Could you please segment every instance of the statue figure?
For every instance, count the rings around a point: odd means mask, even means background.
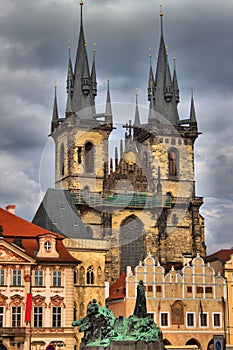
[[[138,286],[137,287],[137,295],[135,307],[133,314],[135,316],[140,317],[138,318],[143,318],[147,317],[147,313],[146,300],[145,292],[142,279],[141,281],[140,279]]]

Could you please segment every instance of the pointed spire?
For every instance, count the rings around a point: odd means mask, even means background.
[[[107,84],[107,92],[106,103],[105,114],[111,116],[112,116],[111,98],[110,97],[110,82],[109,84],[110,80],[108,75]]]
[[[160,7],[160,13],[161,31],[160,44],[159,48],[157,65],[156,70],[155,82],[154,86],[157,88],[154,91],[155,104],[154,107],[155,111],[165,117],[171,125],[175,125],[179,119],[178,112],[174,95],[173,87],[173,83],[172,83],[167,52],[164,40],[163,25],[163,14],[162,7]]]
[[[115,172],[117,170],[118,166],[118,150],[116,146],[115,148]]]
[[[67,79],[67,94],[68,92],[69,87],[72,91],[70,92],[73,92],[74,82],[73,69],[71,57],[71,52],[70,39],[68,42],[68,62]]]
[[[139,127],[140,127],[140,118],[138,104],[138,89],[136,89],[136,102],[135,115],[134,122],[134,126]]]
[[[190,119],[191,123],[197,123],[195,108],[194,102],[193,91],[193,86],[191,89],[191,100],[190,115]]]
[[[93,97],[95,98],[97,95],[97,86],[96,73],[95,58],[96,48],[95,50],[96,44],[97,43],[94,43],[93,56],[93,61],[91,75],[91,82]]]
[[[58,112],[57,93],[57,87],[55,83],[54,92],[54,98],[53,111],[52,116],[51,129],[51,133],[57,128],[58,124],[59,115]]]
[[[91,79],[89,66],[84,33],[83,24],[83,3],[81,0],[80,5],[80,28],[78,44],[76,58],[74,73],[74,88],[73,95],[72,99],[74,112],[79,114],[80,113],[81,117],[88,118],[92,119],[93,115],[95,112],[95,108],[94,99],[91,87]],[[81,111],[82,111],[88,108],[88,112],[86,111],[81,113]]]
[[[177,105],[180,101],[179,90],[177,77],[176,70],[176,59],[175,52],[174,50],[174,55],[173,59],[174,63],[173,81],[173,86],[176,102]]]
[[[123,157],[123,141],[121,138],[120,143],[120,158],[122,161]]]
[[[71,74],[69,74],[68,83],[68,91],[66,107],[66,117],[68,117],[73,114],[72,101],[72,93],[71,80],[72,82]]]
[[[152,85],[154,88],[154,75],[152,65],[152,61],[151,48],[149,48],[150,54],[149,53],[150,63],[149,75],[148,84],[148,100],[150,101],[152,93],[153,95],[153,90],[151,88]]]

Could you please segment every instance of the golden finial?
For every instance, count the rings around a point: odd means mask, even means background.
[[[163,14],[162,5],[160,5],[160,15],[162,18]]]
[[[109,83],[110,79],[110,74],[108,72],[107,76],[107,80]]]
[[[82,6],[83,5],[83,1],[80,1],[80,5]]]
[[[166,56],[168,56],[168,46],[166,44]]]
[[[68,40],[68,49],[70,52],[71,48],[71,42],[72,41]]]
[[[176,51],[174,49],[173,53],[174,57],[173,55],[173,60],[176,61]]]
[[[152,53],[151,55],[152,48],[149,48],[149,57],[152,57]]]
[[[57,89],[57,80],[54,80],[54,88]]]
[[[97,52],[96,51],[96,43],[94,42],[93,44],[94,48],[93,49],[93,53]]]
[[[138,96],[138,88],[136,88],[136,96]]]

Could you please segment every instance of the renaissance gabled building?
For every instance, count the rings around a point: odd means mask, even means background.
[[[155,70],[150,57],[148,92],[149,107],[147,124],[141,124],[138,102],[136,97],[134,122],[129,121],[125,126],[125,139],[115,151],[115,159],[109,159],[109,139],[114,127],[109,82],[107,88],[106,108],[102,114],[96,114],[95,103],[98,89],[97,84],[95,61],[95,52],[91,68],[88,60],[83,21],[83,2],[80,2],[81,13],[80,20],[80,30],[74,66],[69,52],[67,79],[67,103],[64,117],[59,117],[56,90],[51,126],[51,135],[54,140],[56,150],[55,155],[56,163],[55,180],[56,188],[68,190],[71,194],[79,216],[93,239],[108,240],[111,246],[106,256],[106,277],[109,281],[117,278],[129,265],[133,268],[150,253],[161,265],[184,261],[199,254],[204,257],[206,253],[204,237],[204,221],[199,211],[204,199],[195,195],[195,179],[194,144],[199,134],[193,95],[191,99],[190,116],[184,120],[179,117],[178,106],[180,100],[176,66],[172,74],[165,44],[163,24],[163,13],[161,8],[160,15],[161,32],[157,63]]]

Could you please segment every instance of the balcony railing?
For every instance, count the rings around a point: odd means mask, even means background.
[[[75,204],[87,205],[91,207],[114,207],[119,208],[123,207],[123,208],[127,207],[136,208],[147,208],[166,207],[171,208],[171,196],[149,196],[143,193],[132,193],[128,192],[122,193],[115,193],[112,195],[105,198],[101,197],[100,193],[92,193],[88,192],[86,193],[78,193],[74,195],[74,200]]]
[[[26,332],[26,328],[24,327],[2,327],[0,332],[1,334],[1,336],[25,336]]]

